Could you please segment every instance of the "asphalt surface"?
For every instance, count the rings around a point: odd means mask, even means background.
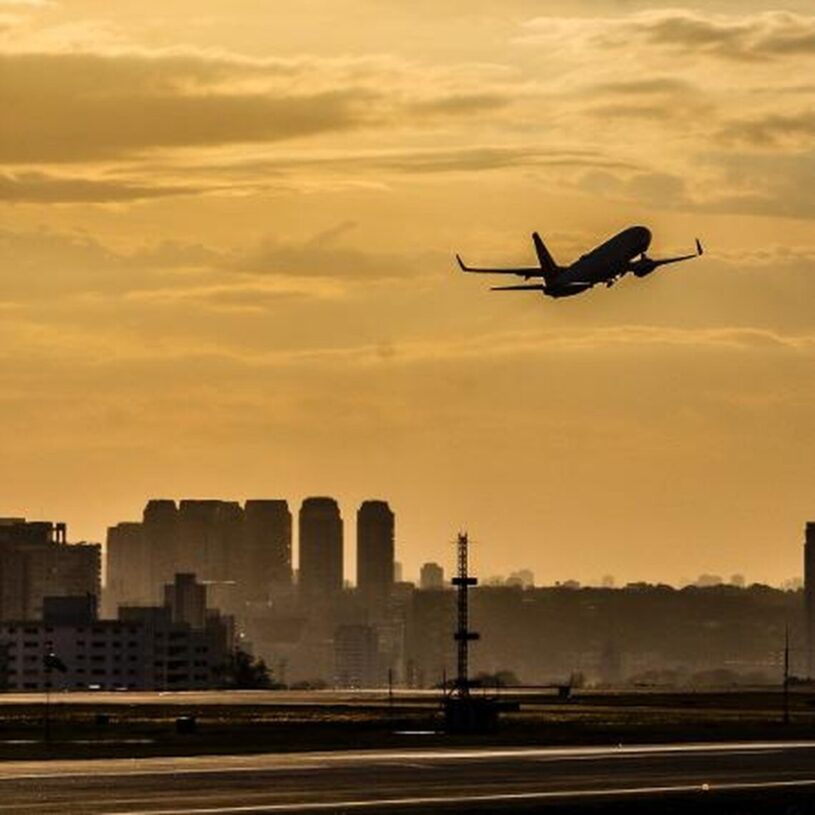
[[[773,808],[766,811],[815,811],[815,742],[756,743],[528,749],[524,748],[400,750],[234,756],[31,762],[7,762],[0,765],[0,813],[82,813],[86,815],[215,815],[219,813],[457,811],[550,811],[577,804],[614,808],[619,803],[682,801],[680,811],[727,811],[720,803],[730,794],[751,801],[764,794],[795,794],[796,810]]]

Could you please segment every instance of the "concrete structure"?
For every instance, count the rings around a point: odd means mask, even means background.
[[[20,518],[0,519],[0,619],[38,619],[42,617],[43,600],[46,596],[91,594],[98,597],[101,592],[101,547],[97,544],[68,544],[65,523],[29,522]]]
[[[382,606],[387,600],[394,584],[394,552],[395,522],[394,515],[387,502],[379,500],[369,500],[362,503],[357,514],[357,585],[360,595],[369,606]]]
[[[332,600],[341,592],[343,585],[343,523],[337,503],[332,497],[311,497],[304,500],[299,513],[299,592],[304,601],[309,604],[322,603]]]
[[[808,678],[815,678],[815,522],[807,522],[805,530],[804,557],[804,605],[806,648],[806,670]]]
[[[434,562],[428,562],[422,565],[420,572],[420,588],[423,590],[438,590],[444,588],[444,570],[440,565]]]

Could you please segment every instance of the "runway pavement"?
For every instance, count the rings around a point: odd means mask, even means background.
[[[722,796],[737,794],[750,796],[772,792],[795,793],[797,801],[815,802],[815,742],[756,743],[569,748],[429,749],[81,761],[9,762],[0,765],[0,813],[81,813],[88,815],[225,815],[232,813],[322,812],[468,811],[480,808],[503,811],[558,808],[564,804],[656,800],[686,795],[688,813],[696,811],[700,802],[723,800]]]

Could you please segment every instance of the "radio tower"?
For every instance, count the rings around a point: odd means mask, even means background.
[[[469,641],[479,640],[479,634],[469,630],[469,600],[468,591],[469,587],[477,585],[477,579],[468,575],[468,534],[463,532],[458,534],[457,543],[457,561],[458,571],[457,576],[452,579],[452,583],[457,589],[457,599],[458,625],[454,635],[457,645],[457,676],[454,691],[459,697],[468,697],[470,684],[468,671]]]

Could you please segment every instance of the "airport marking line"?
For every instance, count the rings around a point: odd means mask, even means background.
[[[815,779],[791,781],[745,782],[706,784],[665,785],[649,787],[612,788],[595,790],[573,790],[440,796],[425,796],[393,798],[291,803],[274,803],[201,808],[148,809],[124,811],[111,809],[103,815],[227,815],[245,813],[308,811],[319,811],[343,809],[369,809],[386,806],[393,807],[408,807],[450,804],[470,805],[474,804],[586,798],[631,797],[676,793],[698,793],[705,795],[716,792],[732,792],[815,787]]]
[[[793,750],[815,750],[815,741],[766,742],[703,743],[660,745],[632,745],[550,748],[427,749],[338,752],[269,753],[260,755],[241,755],[158,757],[127,759],[95,759],[59,761],[62,770],[50,770],[40,762],[31,761],[0,764],[0,782],[17,780],[74,778],[87,776],[124,777],[265,772],[322,769],[332,765],[420,763],[425,762],[464,761],[477,762],[499,759],[559,760],[625,758],[647,756],[695,754],[699,755],[728,753],[746,755],[757,752],[781,752]]]

